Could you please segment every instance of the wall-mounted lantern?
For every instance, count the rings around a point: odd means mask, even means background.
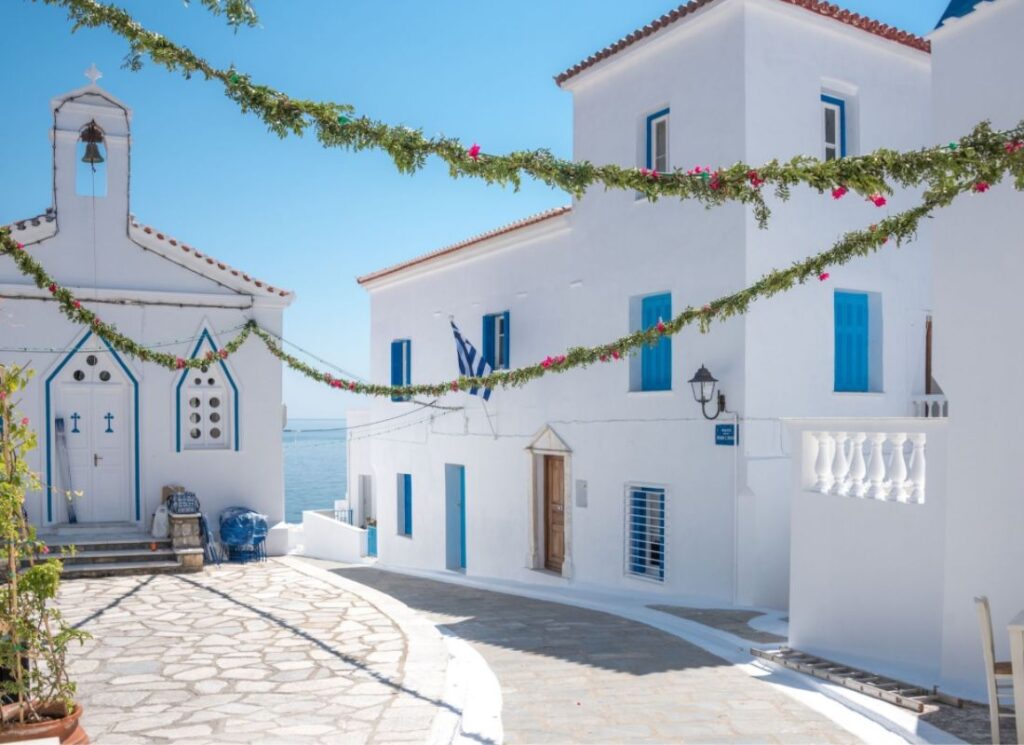
[[[689,382],[691,386],[695,400],[701,404],[703,414],[706,419],[714,421],[726,408],[725,395],[721,391],[717,392],[717,407],[713,415],[709,415],[706,407],[716,396],[716,388],[718,381],[705,366],[701,366]]]

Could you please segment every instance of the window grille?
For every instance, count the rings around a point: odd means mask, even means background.
[[[189,372],[183,396],[182,418],[183,447],[187,449],[212,449],[227,448],[230,441],[228,435],[231,419],[229,413],[232,403],[220,368],[214,364]]]
[[[626,491],[626,547],[625,566],[627,574],[663,582],[665,562],[665,489],[657,487],[629,486]]]

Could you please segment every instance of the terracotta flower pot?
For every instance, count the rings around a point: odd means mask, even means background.
[[[71,713],[61,716],[66,713],[66,708],[58,704],[40,707],[39,712],[52,718],[30,723],[22,724],[11,722],[0,726],[0,743],[9,743],[46,738],[58,738],[62,745],[86,745],[90,742],[85,730],[81,727],[80,720],[84,708],[77,703]],[[3,706],[5,716],[13,706],[16,712],[17,703]]]

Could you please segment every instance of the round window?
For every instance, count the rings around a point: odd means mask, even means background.
[[[197,386],[201,385],[202,381],[202,379],[198,377],[194,379],[194,385],[198,385]]]
[[[200,422],[201,418],[200,414],[195,412],[190,415],[189,420],[191,423],[196,424]]]
[[[86,361],[89,366],[95,366],[98,362],[98,358],[94,355],[91,354],[87,356]]]
[[[76,370],[73,374],[74,381],[80,381],[84,380],[85,376],[84,372],[80,370]]]
[[[220,421],[221,417],[219,413],[217,412],[212,412],[209,417],[210,421],[214,422],[215,423]]]
[[[99,377],[102,382],[108,382],[111,378],[111,374],[106,370],[100,372]]]
[[[200,369],[203,373],[205,373],[209,371],[209,366],[207,365],[202,365]]]
[[[198,408],[200,405],[200,400],[198,397],[194,397],[189,400],[190,407],[194,408]]]
[[[220,399],[215,396],[209,399],[209,404],[211,408],[215,408],[219,407],[220,403]]]
[[[211,377],[212,378],[208,378],[208,385],[212,386],[216,384],[216,383],[215,379]]]
[[[199,439],[201,436],[201,431],[197,428],[193,428],[190,432],[190,437],[193,439]]]
[[[219,428],[215,427],[210,431],[210,433],[211,437],[215,439],[220,438],[221,434],[221,430]]]

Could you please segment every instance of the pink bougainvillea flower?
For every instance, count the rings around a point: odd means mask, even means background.
[[[659,333],[663,334],[666,332],[667,328],[663,321],[659,321],[656,327]]]
[[[973,191],[977,193],[983,193],[987,191],[990,187],[990,183],[983,181],[979,181],[973,185]]]
[[[52,295],[56,293],[58,288],[56,284],[51,282],[48,288]]]
[[[875,193],[870,196],[869,199],[876,207],[884,207],[887,203],[886,197],[880,193]]]
[[[28,417],[25,417],[21,419],[21,425],[24,426],[28,426],[30,421]]]
[[[451,386],[450,386],[452,391],[458,391],[459,389],[459,385],[457,381],[452,381]]]
[[[560,364],[565,363],[566,359],[565,355],[558,355],[555,359],[555,364]]]
[[[478,161],[481,150],[480,146],[475,143],[468,149],[467,153],[468,157],[469,157],[475,161]]]
[[[614,350],[613,349],[612,354],[613,359],[618,360],[621,358],[621,354],[618,350]]]
[[[223,349],[219,350],[219,355],[221,359],[225,359],[227,358],[229,353],[227,349]]]
[[[76,300],[73,303],[73,307],[76,309],[80,309],[81,305],[80,301]]]
[[[823,282],[828,280],[830,278],[830,274],[827,272],[823,272],[818,275],[819,281]]]
[[[354,391],[356,390],[356,384],[354,381],[349,383],[349,390]]]
[[[765,183],[756,170],[752,170],[747,173],[747,177],[750,183],[753,188],[759,188]]]
[[[554,359],[548,355],[544,360],[541,361],[540,365],[546,369],[551,367],[554,363]]]
[[[185,361],[183,358],[177,357],[175,363],[176,369],[183,369],[185,366]]]
[[[845,185],[841,185],[832,189],[832,195],[833,199],[838,200],[847,194],[849,190]]]

